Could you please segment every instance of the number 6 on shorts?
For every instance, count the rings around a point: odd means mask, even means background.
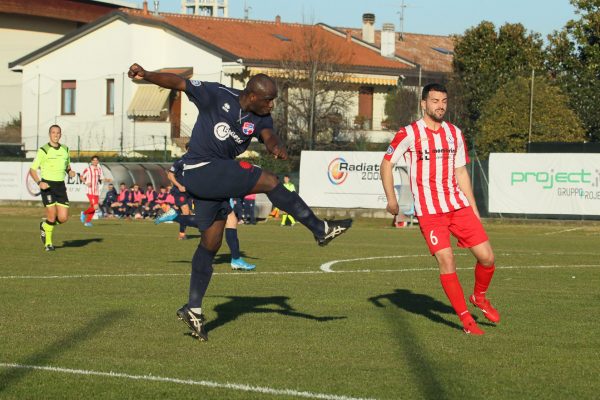
[[[430,243],[434,246],[438,244],[438,239],[434,234],[434,232],[435,231],[431,230],[429,236]]]

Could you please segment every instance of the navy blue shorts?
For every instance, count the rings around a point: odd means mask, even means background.
[[[211,226],[214,221],[226,219],[228,214],[232,211],[229,201],[230,198],[242,198],[252,190],[258,181],[262,173],[262,169],[245,161],[229,160],[214,160],[204,166],[183,170],[183,182],[187,192],[194,197],[196,218],[200,231],[204,230]]]
[[[172,193],[173,196],[175,201],[175,205],[180,208],[184,205],[189,205],[190,197],[187,193],[188,192],[181,192],[177,191]]]

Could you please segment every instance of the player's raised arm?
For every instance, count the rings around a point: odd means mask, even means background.
[[[287,151],[285,147],[278,136],[274,133],[272,129],[263,129],[260,134],[262,140],[266,147],[269,152],[274,155],[277,159],[287,160],[288,156]]]
[[[163,73],[147,71],[138,64],[136,63],[130,66],[128,73],[129,78],[136,80],[145,80],[165,88],[183,91],[186,89],[186,80],[179,76],[171,73]]]

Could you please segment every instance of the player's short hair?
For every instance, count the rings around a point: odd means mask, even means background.
[[[421,99],[425,101],[428,97],[429,92],[434,91],[448,94],[446,87],[443,85],[439,83],[430,83],[423,87]]]
[[[48,132],[49,133],[51,132],[52,128],[58,128],[60,132],[62,132],[62,128],[58,125],[56,124],[54,124],[50,126]]]
[[[244,91],[248,93],[252,93],[265,92],[268,88],[272,87],[276,88],[276,83],[272,78],[265,74],[261,73],[253,76],[248,82]]]
[[[120,185],[122,185],[126,186],[126,183],[124,182],[120,182]]]
[[[97,155],[93,155],[90,160],[93,161],[95,159],[99,160],[99,157]]]
[[[148,183],[147,182],[146,187],[154,187],[152,183]]]

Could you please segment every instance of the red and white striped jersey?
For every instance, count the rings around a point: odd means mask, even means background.
[[[89,165],[83,172],[81,176],[86,184],[87,188],[87,194],[89,195],[100,196],[100,183],[104,178],[103,174],[102,167],[99,165],[95,167],[93,165]]]
[[[402,156],[409,168],[410,186],[414,201],[416,216],[444,213],[470,206],[468,200],[457,184],[455,172],[455,168],[462,167],[469,162],[465,141],[460,129],[449,123],[443,121],[438,131],[428,129],[424,121],[421,119],[399,130],[389,146],[384,158],[395,164]]]

